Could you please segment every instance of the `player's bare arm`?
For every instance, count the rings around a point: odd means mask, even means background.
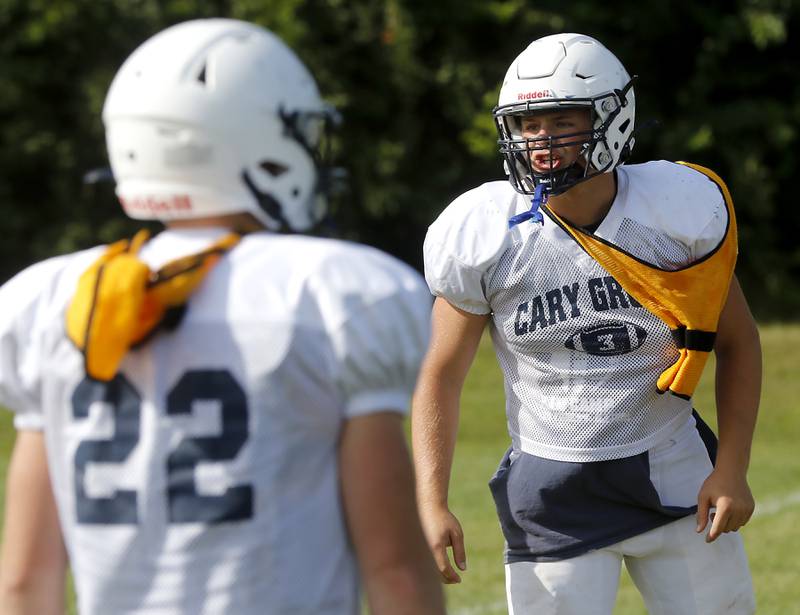
[[[762,365],[758,330],[738,282],[734,276],[725,306],[721,314],[715,345],[716,365],[716,394],[719,436],[719,446],[715,468],[702,487],[698,496],[698,531],[704,531],[708,524],[710,507],[717,507],[706,540],[713,541],[722,533],[737,530],[748,521],[754,511],[754,502],[746,477],[760,396]]]
[[[65,574],[67,560],[48,472],[43,433],[39,431],[19,431],[17,437],[8,472],[5,502],[6,503],[2,550],[0,554],[0,612],[4,615],[62,615],[64,611]]]
[[[417,383],[412,406],[412,432],[414,456],[417,478],[417,498],[426,537],[441,575],[445,583],[459,583],[460,577],[453,567],[447,553],[447,548],[452,547],[454,561],[460,570],[466,570],[466,556],[462,526],[448,508],[447,496],[458,425],[460,396],[465,378],[474,357],[489,315],[475,315],[456,308],[442,298],[437,298],[434,304],[432,318],[432,339]]]
[[[402,415],[394,412],[383,412],[351,419],[344,425],[340,443],[341,486],[347,523],[356,552],[370,610],[373,615],[436,615],[444,613],[444,601],[440,585],[436,581],[433,564],[425,543],[414,501],[414,483],[413,472],[402,426]]]

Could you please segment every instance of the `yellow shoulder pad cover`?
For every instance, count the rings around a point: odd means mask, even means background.
[[[84,353],[86,373],[97,380],[108,381],[114,378],[122,360],[131,347],[142,341],[159,326],[168,308],[184,305],[222,254],[238,242],[238,235],[228,235],[206,251],[170,262],[157,272],[153,272],[134,254],[147,237],[139,233],[131,242],[124,240],[111,245],[80,277],[75,294],[67,310],[66,319],[67,337]]]
[[[624,289],[648,310],[660,319],[675,332],[685,329],[684,333],[697,333],[712,337],[716,332],[721,311],[725,304],[737,257],[737,226],[731,197],[724,182],[710,170],[698,165],[680,162],[705,175],[718,186],[723,195],[729,217],[727,232],[720,245],[710,254],[693,264],[675,271],[663,270],[638,260],[615,246],[569,224],[548,208],[557,223],[621,284]],[[684,398],[690,398],[698,384],[710,350],[685,347],[680,349],[680,358],[659,376],[657,387],[660,392],[670,391]]]

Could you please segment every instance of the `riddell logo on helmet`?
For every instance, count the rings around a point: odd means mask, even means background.
[[[188,195],[176,195],[170,198],[163,199],[150,196],[146,197],[120,198],[122,204],[124,209],[133,212],[161,213],[182,212],[188,212],[193,209],[191,200]]]
[[[540,91],[536,91],[518,94],[518,101],[527,100],[543,98],[548,98],[552,97],[552,93],[548,90],[542,90]]]

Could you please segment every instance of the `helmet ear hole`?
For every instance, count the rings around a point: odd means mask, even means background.
[[[266,160],[259,163],[259,167],[273,177],[278,177],[284,174],[289,170],[287,166],[283,164],[273,161]]]

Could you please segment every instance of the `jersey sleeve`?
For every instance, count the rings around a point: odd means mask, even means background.
[[[487,191],[482,187],[463,194],[451,203],[428,229],[423,248],[426,280],[432,294],[442,297],[457,308],[476,314],[489,314],[491,310],[486,293],[486,276],[508,246],[511,236],[508,229],[508,218]]]
[[[692,262],[701,259],[721,245],[728,227],[729,217],[723,194],[719,186],[704,174],[688,166],[671,164],[668,168],[676,174],[670,183],[671,195],[669,220],[663,222],[669,235],[683,242],[688,248]]]
[[[346,270],[341,267],[326,273],[323,311],[330,323],[327,327],[333,355],[335,384],[343,400],[345,417],[350,418],[380,411],[407,412],[421,362],[427,349],[430,333],[431,298],[420,275],[411,268],[376,250],[365,249],[349,261]]]
[[[729,215],[721,189],[711,178],[689,166],[665,161],[654,161],[638,165],[624,166],[619,168],[627,201],[626,208],[620,213],[612,209],[608,217],[618,216],[618,223],[633,222],[635,228],[627,227],[617,235],[616,240],[626,243],[625,248],[635,253],[648,243],[655,254],[642,253],[638,255],[650,262],[660,262],[649,258],[660,256],[675,267],[687,266],[703,258],[720,246],[725,237],[729,224]],[[641,225],[645,228],[637,231],[636,225]]]
[[[55,258],[34,265],[18,274],[0,288],[0,405],[15,413],[14,422],[16,428],[38,430],[43,428],[40,388],[41,378],[42,350],[40,340],[40,326],[48,311],[46,289],[50,287],[53,274],[62,267],[62,258]]]
[[[728,227],[729,215],[722,195],[717,189],[716,193],[710,192],[708,196],[707,211],[707,222],[700,228],[691,248],[693,259],[699,260],[717,248],[723,242]]]

